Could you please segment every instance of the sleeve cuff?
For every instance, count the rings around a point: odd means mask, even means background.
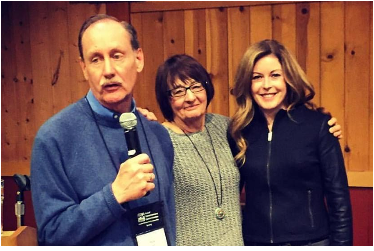
[[[129,211],[129,209],[127,203],[121,204],[119,204],[114,196],[114,195],[111,188],[112,183],[110,183],[103,188],[104,198],[108,207],[112,213],[116,218],[118,218],[122,217],[123,214]]]

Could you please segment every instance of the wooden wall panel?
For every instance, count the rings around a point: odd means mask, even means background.
[[[53,45],[49,43],[49,27],[48,22],[51,17],[48,18],[48,4],[45,2],[34,2],[29,4],[30,12],[30,33],[31,55],[31,62],[33,78],[34,94],[35,124],[38,129],[54,112],[53,95],[53,86],[51,85],[53,73],[52,67],[56,62],[51,62],[50,47]],[[37,15],[33,15],[33,13],[38,13]]]
[[[228,11],[228,70],[229,92],[234,86],[234,80],[237,68],[240,62],[242,56],[248,47],[250,43],[250,39],[249,34],[251,34],[250,27],[250,7],[236,7],[234,8],[229,8]],[[229,95],[229,117],[233,116],[235,112],[237,107],[236,102],[234,96]]]
[[[228,43],[227,14],[227,9],[223,8],[217,9],[208,9],[207,12],[207,52],[207,70],[210,75],[215,87],[215,97],[208,108],[208,112],[213,112],[228,116],[229,112],[228,95],[229,95],[228,80],[228,67],[227,63],[221,63],[224,62],[228,62]]]
[[[279,5],[274,5],[272,10],[273,28],[273,39],[280,41],[284,45],[285,45],[290,52],[294,55],[296,55],[296,8],[295,4],[281,4]]]
[[[302,22],[307,26],[303,27],[298,26],[297,33],[298,41],[302,39],[299,34],[305,34],[299,29],[306,29],[306,47],[302,47],[302,49],[298,46],[299,42],[297,42],[297,55],[298,61],[302,57],[301,55],[304,51],[305,55],[305,70],[309,80],[314,86],[316,94],[313,100],[316,105],[320,106],[321,92],[321,88],[320,75],[321,77],[320,66],[321,59],[320,52],[321,44],[320,37],[321,33],[320,32],[320,3],[309,3],[305,4],[297,4],[297,14],[302,16],[307,17],[307,22]]]
[[[165,60],[171,56],[177,54],[184,53],[185,43],[184,44],[185,39],[184,22],[184,11],[172,11],[164,13],[163,18],[163,24],[164,30],[163,34],[164,58]]]
[[[272,6],[270,5],[265,5],[263,6],[251,6],[250,9],[250,35],[249,33],[251,45],[253,43],[255,43],[265,39],[272,39],[272,25],[273,27],[272,18]]]
[[[370,70],[367,68],[370,64],[370,40],[372,36],[369,25],[362,25],[370,22],[372,13],[370,13],[370,2],[345,2],[345,43],[346,47],[345,54],[345,77],[346,81],[345,102],[345,118],[346,128],[345,132],[347,136],[347,146],[349,150],[345,156],[349,171],[356,171],[360,172],[364,171],[373,170],[369,165],[369,142],[368,138],[369,132],[369,107],[373,104],[369,104],[370,96],[369,92],[371,83],[369,74]]]
[[[135,14],[131,15],[131,24],[133,25],[137,32],[138,40],[143,51],[144,53],[143,36],[142,13],[137,13],[139,14]],[[144,68],[143,71],[138,74],[137,82],[134,89],[134,97],[137,102],[145,95],[147,95],[145,89],[140,87],[143,85],[144,81],[145,70]],[[145,68],[147,67],[147,59],[148,61],[147,55],[145,55]],[[142,107],[147,107],[143,105]]]
[[[197,60],[205,67],[207,66],[206,63],[206,14],[205,10],[185,10],[184,13],[184,20],[185,42],[185,53],[192,56]]]
[[[8,100],[8,105],[13,105],[17,102],[18,111],[15,115],[17,116],[18,139],[17,144],[19,152],[18,153],[18,159],[24,161],[30,160],[30,153],[29,149],[31,149],[34,138],[35,124],[34,126],[35,119],[33,105],[33,97],[32,72],[30,66],[31,49],[30,46],[30,33],[29,10],[28,5],[18,2],[14,2],[12,12],[14,33],[13,34],[13,42],[15,49],[13,56],[15,58],[16,66],[15,87],[16,95],[15,100]]]
[[[158,118],[163,118],[157,104],[156,97],[154,93],[155,85],[155,78],[158,66],[164,61],[164,47],[163,43],[164,39],[164,27],[163,12],[154,12],[146,15],[142,15],[141,18],[142,44],[145,57],[145,64],[142,77],[134,89],[134,96],[139,107],[147,108],[155,113]]]
[[[114,3],[107,4],[105,5],[106,9],[106,14],[113,16],[119,19],[124,21],[131,22],[130,17],[130,7],[128,3],[129,2],[112,2]]]
[[[321,4],[321,64],[320,62],[321,70],[321,106],[326,107],[330,111],[333,116],[337,118],[342,127],[345,136],[340,142],[343,150],[344,148],[346,139],[345,120],[344,110],[342,108],[344,105],[345,80],[344,75],[344,43],[340,42],[344,40],[344,3],[340,2],[325,2]],[[330,94],[334,92],[334,96]]]
[[[77,39],[80,26],[87,17],[97,13],[107,13],[123,19],[130,19],[138,32],[138,37],[145,54],[145,67],[138,80],[134,93],[138,106],[148,108],[163,120],[154,95],[154,84],[157,67],[170,55],[184,52],[193,56],[210,72],[215,85],[216,95],[208,111],[231,116],[235,110],[235,103],[228,93],[233,84],[237,65],[242,54],[249,45],[267,38],[274,38],[286,45],[296,56],[316,89],[315,104],[323,106],[336,117],[343,128],[344,137],[340,142],[344,151],[350,186],[372,186],[372,42],[372,2],[257,2],[215,2],[155,3],[149,2],[137,3],[117,2],[113,3],[53,2],[2,3],[2,164],[4,173],[11,174],[19,170],[28,170],[32,141],[39,126],[62,108],[84,96],[89,88],[79,66]]]
[[[143,13],[150,12],[159,11],[182,10],[201,9],[205,9],[229,7],[251,6],[262,5],[268,5],[276,3],[276,4],[283,3],[287,3],[290,1],[167,1],[169,2],[161,1],[150,1],[148,2],[134,2],[131,6],[131,12],[134,13],[139,13],[139,12]]]
[[[71,85],[76,85],[70,81],[69,68],[69,48],[67,39],[69,36],[68,31],[67,2],[59,2],[55,1],[48,4],[48,15],[44,22],[48,24],[48,34],[50,54],[50,78],[47,83],[41,83],[44,85],[49,85],[52,87],[53,109],[53,113],[56,113],[66,107],[66,103],[72,103],[71,94]]]
[[[18,142],[22,142],[19,137],[19,130],[17,114],[19,105],[17,101],[17,86],[18,81],[16,77],[16,66],[15,51],[14,40],[13,36],[14,32],[14,25],[13,18],[14,20],[12,9],[12,3],[8,2],[2,4],[1,27],[3,35],[1,42],[1,106],[2,104],[1,113],[1,119],[2,117],[1,125],[2,131],[1,146],[2,160],[9,161],[13,160],[18,162],[19,158],[19,146]]]

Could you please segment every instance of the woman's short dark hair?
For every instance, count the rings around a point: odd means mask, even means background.
[[[124,21],[120,21],[116,18],[112,16],[105,14],[98,14],[88,18],[83,24],[79,32],[78,38],[78,42],[79,54],[81,58],[82,62],[84,59],[83,55],[82,38],[84,33],[88,28],[90,26],[94,23],[101,20],[106,19],[112,20],[117,22],[121,24],[126,31],[130,34],[132,48],[133,50],[137,50],[140,46],[137,37],[137,33],[134,27],[130,24]]]
[[[197,60],[190,56],[184,54],[180,54],[169,57],[163,64],[159,66],[156,78],[155,89],[157,101],[163,115],[167,121],[174,121],[174,116],[170,102],[170,97],[168,91],[170,86],[176,87],[176,82],[178,79],[185,83],[190,79],[192,79],[198,82],[203,84],[207,94],[207,108],[214,95],[214,88],[211,79],[209,75],[205,69]]]

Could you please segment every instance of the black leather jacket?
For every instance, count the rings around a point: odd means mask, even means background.
[[[304,105],[290,111],[291,120],[285,110],[280,110],[275,117],[271,137],[269,133],[267,123],[261,111],[256,109],[254,120],[243,130],[243,134],[249,145],[246,154],[246,163],[240,169],[242,183],[245,183],[246,203],[243,212],[243,236],[246,241],[264,243],[277,243],[312,240],[326,237],[330,239],[330,245],[352,245],[352,218],[350,198],[343,157],[338,140],[328,131],[329,127],[327,123],[330,116],[308,109]],[[234,155],[238,152],[233,141],[229,136],[230,145]]]

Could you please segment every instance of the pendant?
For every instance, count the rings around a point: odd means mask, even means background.
[[[215,214],[217,219],[222,220],[225,216],[225,214],[222,208],[216,208],[215,210]]]

